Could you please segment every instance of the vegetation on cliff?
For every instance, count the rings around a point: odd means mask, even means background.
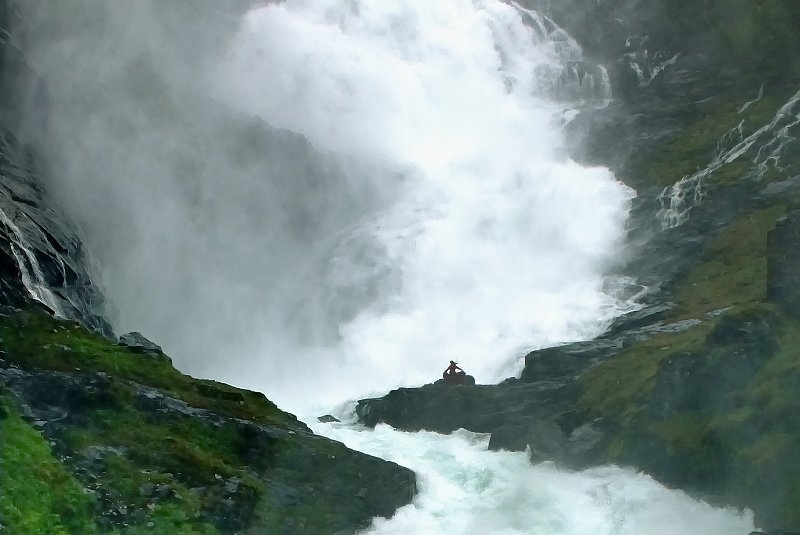
[[[0,317],[0,515],[0,522],[13,533],[320,533],[352,530],[368,524],[373,516],[387,516],[412,498],[415,483],[413,473],[394,464],[349,450],[343,444],[313,435],[305,425],[267,400],[262,394],[181,375],[161,352],[141,352],[92,333],[74,322],[58,320],[34,307]]]
[[[643,468],[663,481],[755,509],[761,521],[768,527],[800,527],[800,467],[790,460],[800,444],[800,353],[800,322],[792,305],[782,296],[795,281],[798,266],[787,252],[797,247],[795,215],[800,199],[800,184],[795,172],[800,161],[792,139],[796,106],[788,109],[789,122],[775,129],[779,143],[764,145],[764,139],[703,178],[704,204],[689,213],[688,230],[680,227],[666,231],[676,237],[672,244],[701,244],[684,268],[662,284],[662,301],[670,301],[667,323],[693,322],[692,328],[647,337],[625,346],[616,356],[589,370],[581,379],[582,390],[578,405],[592,418],[601,418],[612,430],[605,459]],[[727,105],[687,122],[687,130],[655,147],[654,153],[633,162],[633,168],[648,174],[647,182],[661,183],[700,169],[715,157],[729,125],[741,120],[740,140],[771,122],[785,101],[766,97],[754,104],[755,121]],[[778,240],[770,238],[776,226],[789,227]],[[792,96],[785,90],[780,98]]]

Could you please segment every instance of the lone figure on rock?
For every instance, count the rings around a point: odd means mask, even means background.
[[[457,380],[462,378],[467,374],[459,367],[458,367],[456,362],[451,360],[449,365],[443,373],[443,377],[446,381],[461,382]]]
[[[443,373],[441,380],[437,380],[434,384],[441,384],[449,386],[462,385],[475,385],[475,380],[473,376],[468,375],[458,366],[456,362],[451,360],[449,365]]]

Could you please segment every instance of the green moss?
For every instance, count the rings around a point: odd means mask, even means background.
[[[222,497],[222,487],[232,478],[237,478],[239,498],[254,503],[263,494],[264,484],[240,456],[249,446],[236,425],[230,422],[220,422],[217,426],[200,418],[155,413],[137,409],[133,386],[113,384],[113,389],[116,403],[110,408],[105,407],[87,412],[84,424],[71,430],[64,438],[67,446],[79,456],[85,456],[100,445],[107,453],[101,459],[102,468],[96,481],[112,500],[127,504],[130,515],[140,518],[137,525],[152,523],[167,530],[179,525],[187,533],[212,533],[216,531],[206,519]],[[159,485],[169,501],[165,503],[163,494],[155,503],[151,493],[141,490]],[[197,495],[192,489],[204,489]]]
[[[93,457],[90,484],[102,491],[105,504],[122,504],[127,511],[124,519],[102,520],[100,531],[119,533],[217,533],[216,528],[207,520],[223,497],[223,486],[233,477],[237,482],[237,500],[254,504],[264,492],[264,484],[253,471],[244,457],[253,446],[234,419],[204,419],[144,406],[140,384],[159,388],[161,394],[181,399],[193,407],[212,410],[229,418],[248,418],[264,423],[300,426],[292,416],[281,412],[261,395],[210,381],[197,381],[176,371],[168,359],[143,356],[72,323],[54,319],[37,310],[29,310],[0,322],[0,336],[7,360],[23,368],[85,373],[102,372],[106,375],[94,380],[92,388],[82,388],[80,398],[69,408],[73,423],[59,438],[60,447],[80,464]],[[57,533],[59,517],[53,517],[48,525]],[[154,497],[150,491],[157,485],[162,495]],[[60,499],[52,494],[42,493],[43,499]],[[59,464],[59,473],[68,474],[67,468]],[[16,427],[2,437],[18,434]],[[269,461],[266,451],[264,458],[255,465]],[[194,492],[195,487],[205,489],[200,495]],[[69,528],[65,533],[82,532]],[[31,532],[50,532],[49,528]]]
[[[168,358],[164,356],[153,358],[138,354],[95,333],[88,331],[75,322],[55,319],[39,309],[31,309],[0,320],[0,337],[8,355],[7,360],[23,368],[62,371],[104,372],[116,378],[130,380],[159,389],[171,396],[184,401],[194,407],[206,409],[269,425],[285,425],[297,422],[294,417],[280,410],[262,394],[243,390],[212,381],[195,379],[182,374],[174,368]]]
[[[679,467],[681,479],[693,485],[697,485],[717,481],[724,480],[731,458],[731,443],[713,428],[712,424],[706,415],[689,413],[677,416],[656,426],[657,432],[663,441],[666,451],[666,455]]]
[[[54,458],[47,443],[40,434],[22,421],[7,399],[0,398],[5,416],[0,422],[0,508],[9,529],[14,533],[27,534],[117,533],[216,534],[216,528],[204,519],[210,500],[219,496],[209,495],[204,499],[194,494],[191,487],[201,484],[218,486],[234,474],[242,476],[240,485],[248,487],[254,495],[261,492],[256,480],[236,460],[235,446],[221,438],[231,430],[203,426],[192,420],[179,421],[164,425],[144,421],[143,417],[129,410],[117,412],[104,409],[93,413],[87,429],[75,429],[61,441],[62,447],[72,450],[74,456],[82,458],[94,447],[106,452],[93,471],[92,488],[102,489],[104,500],[125,505],[127,527],[114,529],[105,521],[100,528],[94,524],[99,509],[92,497],[70,473],[67,467]],[[155,501],[143,488],[163,487],[167,501]]]
[[[145,524],[134,525],[120,530],[113,530],[112,535],[211,535],[215,535],[219,532],[209,524],[193,522],[182,507],[171,504],[155,505]]]
[[[761,417],[766,419],[778,429],[795,430],[800,429],[800,350],[800,326],[796,321],[786,320],[780,326],[777,351],[754,377],[747,392],[747,400],[760,411]]]
[[[743,88],[731,88],[731,92],[703,101],[669,105],[653,110],[649,122],[663,121],[674,126],[657,143],[645,144],[629,158],[627,170],[631,183],[664,188],[706,169],[719,157],[740,141],[771,122],[780,108],[796,93],[798,80],[767,83],[763,97],[740,112],[743,103],[752,100],[763,80],[746,83]],[[730,162],[725,163],[703,178],[702,189],[704,193],[713,195],[716,190],[757,178],[753,161],[758,144]],[[784,149],[780,169],[773,165],[759,178],[763,182],[782,180],[795,175],[798,170],[790,163],[796,161],[796,148],[790,143]]]
[[[213,535],[219,532],[214,525],[204,520],[203,504],[190,488],[176,481],[171,473],[161,473],[143,469],[141,464],[130,461],[123,455],[112,454],[105,459],[103,476],[100,481],[101,486],[110,498],[126,504],[130,526],[111,530],[112,533],[128,534],[149,533],[171,533]],[[141,492],[144,487],[158,485],[168,493],[167,501],[156,502]]]
[[[789,489],[785,500],[781,507],[780,516],[787,525],[796,526],[800,525],[800,510],[797,506],[800,501],[800,473],[795,472],[792,476],[792,479],[788,485]]]
[[[649,392],[658,373],[662,362],[675,356],[700,349],[704,345],[711,328],[711,323],[702,323],[679,333],[661,333],[624,349],[614,358],[606,361],[586,373],[581,380],[583,391],[579,403],[581,409],[604,415],[615,415],[622,420],[634,415],[642,409],[638,401]]]
[[[177,372],[165,355],[141,355],[70,322],[54,319],[34,308],[0,319],[0,347],[3,361],[30,372],[31,383],[15,385],[15,395],[47,402],[48,395],[34,381],[48,386],[63,384],[63,391],[53,392],[53,403],[62,405],[68,416],[48,428],[48,437],[57,443],[63,464],[49,457],[53,470],[79,490],[26,481],[27,474],[14,475],[13,485],[0,485],[4,508],[20,507],[22,492],[40,492],[40,502],[32,501],[20,512],[2,513],[17,524],[22,517],[34,527],[19,533],[212,534],[220,532],[281,533],[298,528],[299,532],[324,533],[350,529],[374,516],[375,511],[402,500],[401,490],[389,488],[384,480],[413,481],[411,474],[385,462],[347,450],[344,445],[314,435],[292,415],[280,411],[262,395],[211,381],[197,380]],[[42,465],[45,453],[32,450],[37,456],[26,463],[16,461],[29,440],[43,441],[34,430],[21,435],[17,421],[2,419],[3,464]],[[69,510],[78,495],[93,507],[76,518],[87,525],[76,528]],[[352,496],[364,488],[380,490],[376,495],[341,503],[339,497]],[[81,484],[91,490],[96,500],[81,491]],[[286,506],[286,495],[294,502]],[[50,370],[64,374],[41,373]]]
[[[735,65],[757,65],[758,69],[753,69],[755,75],[761,79],[771,81],[789,76],[800,71],[800,62],[793,52],[800,44],[800,38],[795,30],[800,22],[800,13],[797,9],[795,0],[729,0],[722,4],[716,4],[716,12],[713,18],[713,31],[718,40],[718,49],[729,62]]]
[[[712,238],[703,255],[687,274],[677,281],[674,299],[678,306],[671,312],[670,319],[702,318],[705,313],[731,306],[762,301],[766,298],[767,270],[767,233],[774,229],[776,220],[786,212],[785,206],[780,205],[758,210],[748,211],[742,214],[731,224],[720,231]]]
[[[97,532],[93,520],[95,504],[92,498],[70,473],[54,456],[49,445],[42,435],[23,421],[10,399],[0,394],[0,489],[0,506],[5,526],[9,533],[38,535],[43,533],[68,535],[74,533],[89,534]]]
[[[788,98],[787,91],[778,89],[747,108],[742,114],[738,112],[743,102],[753,98],[750,94],[730,94],[725,97],[702,102],[665,107],[659,110],[658,114],[681,122],[681,129],[676,129],[672,135],[657,145],[633,155],[630,160],[631,174],[636,177],[636,182],[666,187],[707,167],[717,155],[719,141],[742,122],[742,134],[746,137],[771,121],[777,111]],[[743,157],[719,168],[704,184],[705,188],[738,182],[748,174],[752,164]],[[729,142],[726,148],[730,148],[734,145]]]
[[[760,437],[760,439],[750,446],[742,449],[742,454],[749,462],[762,469],[779,459],[785,458],[784,454],[789,452],[797,442],[797,435],[788,433],[772,433]]]
[[[634,344],[618,357],[598,365],[584,376],[582,405],[593,414],[605,417],[617,429],[607,445],[608,461],[631,463],[652,473],[663,481],[704,492],[722,487],[732,496],[742,496],[743,503],[760,504],[761,511],[768,510],[788,526],[797,526],[796,499],[800,490],[800,472],[787,463],[800,447],[800,334],[800,322],[772,304],[757,301],[737,305],[719,317],[685,331]],[[757,366],[753,375],[735,373],[738,366]],[[675,384],[680,384],[680,392],[664,391]],[[667,382],[662,382],[668,363],[671,367]],[[726,375],[729,364],[733,371]]]

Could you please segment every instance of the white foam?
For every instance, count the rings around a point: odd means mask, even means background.
[[[400,509],[391,519],[376,519],[371,529],[364,532],[373,535],[427,534],[560,535],[746,535],[754,529],[752,513],[714,507],[691,498],[683,492],[667,489],[646,475],[618,467],[602,467],[574,473],[561,470],[549,463],[531,466],[525,453],[487,451],[488,436],[460,431],[448,436],[428,432],[402,433],[381,424],[373,431],[336,424],[313,423],[316,432],[343,442],[349,447],[391,460],[414,469],[417,474],[421,492],[413,503]]]
[[[382,212],[366,214],[358,228],[349,233],[337,248],[328,273],[333,288],[344,296],[365,283],[395,284],[340,328],[344,368],[378,390],[400,384],[418,384],[436,377],[440,364],[457,358],[480,380],[495,380],[514,371],[512,362],[525,348],[590,337],[621,309],[619,302],[602,291],[605,266],[622,237],[631,191],[615,180],[607,169],[581,167],[563,158],[561,134],[555,120],[558,110],[546,97],[537,72],[559,68],[562,60],[536,30],[523,24],[522,11],[495,1],[475,2],[342,3],[317,1],[273,5],[251,11],[216,77],[216,95],[232,107],[303,135],[323,151],[370,159],[404,170],[404,184],[393,203]],[[372,254],[364,258],[363,243],[372,244]],[[320,377],[336,377],[335,370],[325,368]]]
[[[57,172],[52,187],[86,231],[86,241],[115,312],[112,318],[118,331],[138,330],[161,344],[182,370],[261,390],[281,405],[295,410],[436,379],[449,359],[457,360],[480,381],[493,381],[517,372],[526,349],[591,337],[628,305],[604,290],[607,266],[619,250],[632,192],[604,168],[582,168],[565,157],[562,128],[570,105],[553,101],[554,85],[569,82],[580,47],[543,17],[497,0],[379,2],[299,0],[241,11],[207,2],[195,9],[148,0],[113,5],[77,0],[63,5],[26,4],[26,18],[36,37],[25,42],[27,56],[48,81],[53,97],[41,143]],[[605,89],[597,93],[600,106],[608,96]]]

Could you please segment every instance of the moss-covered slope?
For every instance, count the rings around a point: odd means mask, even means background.
[[[722,497],[730,503],[753,507],[763,525],[800,528],[800,466],[794,457],[800,449],[800,320],[781,303],[780,296],[767,294],[770,285],[768,235],[787,208],[782,203],[744,212],[729,225],[713,233],[701,259],[674,284],[675,305],[667,318],[672,321],[699,320],[692,328],[680,332],[660,334],[628,345],[619,354],[588,371],[580,380],[582,391],[578,406],[592,418],[602,418],[611,430],[604,460],[635,465],[667,483]]]
[[[0,521],[11,534],[66,533],[321,533],[350,532],[369,523],[372,516],[387,516],[412,499],[415,483],[413,473],[392,463],[348,450],[344,445],[312,434],[305,425],[276,407],[261,394],[181,375],[160,352],[139,353],[88,331],[75,323],[57,320],[35,307],[0,317]]]

